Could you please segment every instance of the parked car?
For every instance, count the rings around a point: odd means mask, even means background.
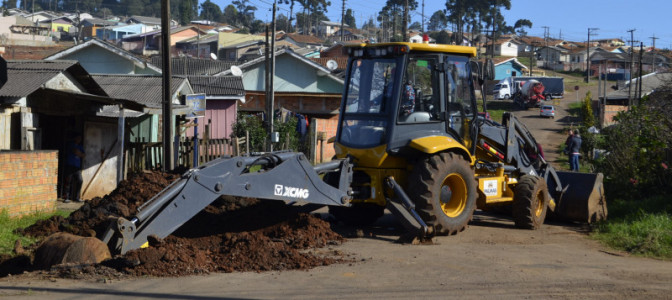
[[[554,118],[555,116],[555,110],[554,106],[550,105],[542,105],[540,108],[540,117],[547,117]]]

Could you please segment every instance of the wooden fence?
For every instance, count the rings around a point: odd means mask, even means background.
[[[157,142],[146,143],[141,142],[131,142],[126,152],[126,165],[128,173],[140,172],[144,170],[156,170],[161,169],[161,163],[163,160],[163,142]],[[198,166],[223,156],[232,156],[243,155],[249,152],[249,145],[246,138],[241,138],[229,139],[226,138],[222,139],[199,139],[198,152]],[[178,142],[175,147],[176,155],[176,166],[181,166],[189,168],[194,168],[194,139],[183,139]]]

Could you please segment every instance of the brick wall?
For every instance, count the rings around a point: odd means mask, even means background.
[[[311,122],[314,122],[317,127],[317,132],[326,132],[326,139],[322,142],[318,141],[317,150],[317,162],[324,161],[330,161],[335,154],[334,145],[333,143],[327,143],[327,139],[336,136],[337,129],[338,125],[338,116],[334,116],[329,119],[311,119]],[[323,143],[323,157],[320,157],[320,143]]]
[[[55,210],[57,195],[58,151],[52,150],[45,150],[41,151],[0,151],[0,210],[7,210],[11,216],[18,216],[40,211],[51,211]]]

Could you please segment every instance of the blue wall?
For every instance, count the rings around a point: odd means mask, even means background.
[[[512,61],[508,61],[508,62],[498,65],[495,66],[495,80],[499,80],[512,76],[523,76],[523,69]]]

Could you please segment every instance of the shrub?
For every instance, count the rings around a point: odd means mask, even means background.
[[[669,100],[672,93],[660,92],[642,100],[639,105],[632,106],[629,111],[620,113],[616,116],[617,124],[603,130],[605,140],[601,146],[609,153],[601,160],[597,162],[599,171],[605,174],[606,191],[611,194],[623,196],[633,196],[636,200],[644,195],[659,195],[672,192],[672,129],[669,112],[672,108],[672,104]]]

